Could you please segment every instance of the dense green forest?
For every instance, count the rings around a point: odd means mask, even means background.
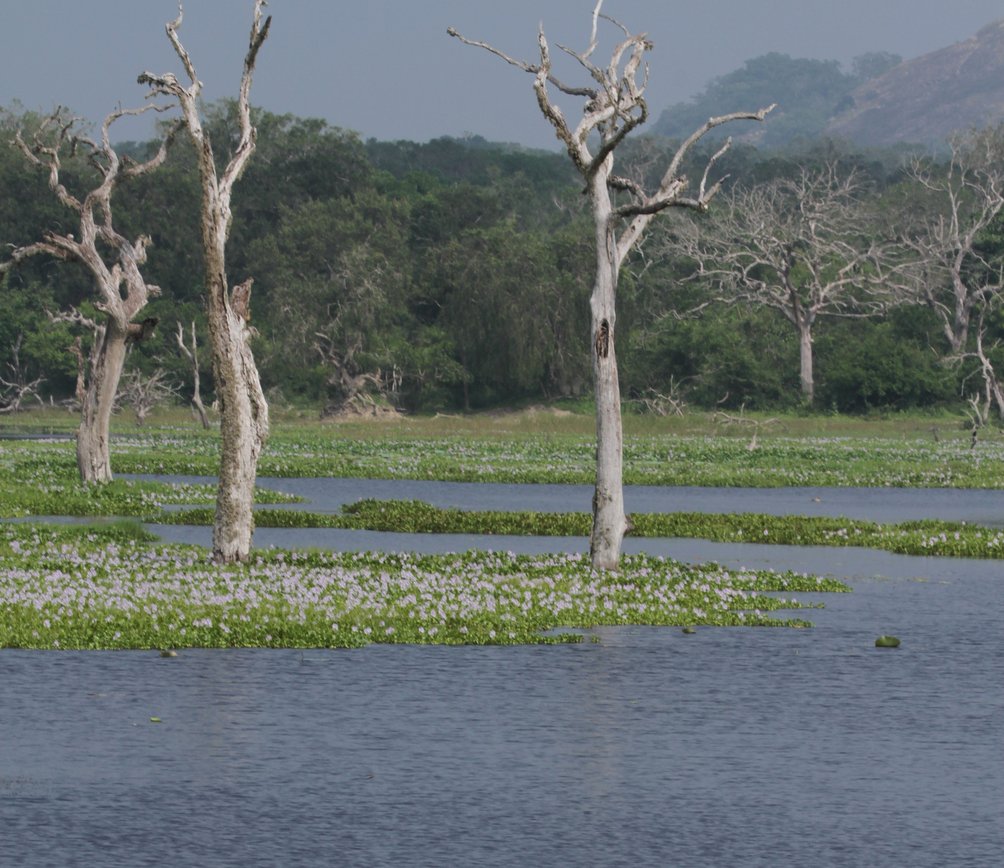
[[[427,143],[369,141],[319,120],[257,112],[258,148],[237,190],[228,264],[231,284],[255,277],[251,316],[262,383],[274,404],[316,408],[321,413],[385,406],[411,412],[480,409],[590,394],[589,303],[594,257],[591,221],[580,185],[565,155],[444,137]],[[717,211],[733,207],[733,191],[797,178],[808,169],[837,165],[857,172],[860,194],[887,233],[903,212],[936,208],[898,154],[841,152],[829,143],[781,153],[736,144],[714,167],[726,184],[710,215],[670,215],[645,243],[619,283],[619,349],[623,394],[634,406],[662,411],[677,406],[765,409],[800,406],[798,336],[779,311],[751,302],[720,304],[721,286],[696,276],[694,258],[674,244],[679,235],[711,225]],[[821,314],[813,334],[817,373],[813,402],[818,409],[857,412],[890,408],[965,406],[965,396],[982,391],[979,360],[961,353],[953,364],[934,305],[917,302],[857,313],[853,318]],[[177,324],[201,334],[202,290],[198,179],[190,144],[178,138],[163,168],[121,186],[114,203],[116,224],[129,234],[152,236],[145,278],[163,291],[146,310],[160,320],[154,337],[134,346],[126,366],[141,378],[161,374],[183,396],[189,395],[192,373],[177,344]],[[91,314],[88,275],[79,265],[35,256],[8,272],[0,288],[0,373],[9,402],[11,383],[41,380],[36,390],[46,401],[71,399],[77,372],[71,324],[52,322],[50,312],[76,307]],[[47,230],[73,231],[73,219],[47,187],[47,178],[10,143],[17,129],[37,126],[40,118],[17,109],[0,113],[0,239],[6,251],[39,240]],[[624,145],[618,162],[634,175],[661,174],[672,141],[653,135]],[[981,315],[982,354],[991,363],[1004,325],[995,306],[987,305]],[[232,105],[211,105],[206,116],[214,142],[227,142],[233,129]],[[80,196],[93,184],[88,166],[67,157],[60,180]],[[979,269],[996,261],[1000,230],[983,232]],[[139,160],[156,145],[140,142],[119,146]],[[208,403],[213,388],[207,350],[201,379]],[[694,160],[700,167],[717,145],[709,144]]]

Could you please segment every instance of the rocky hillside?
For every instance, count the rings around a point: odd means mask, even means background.
[[[940,146],[953,131],[1004,122],[1004,23],[1002,19],[983,28],[970,39],[902,63],[855,89],[850,96],[850,104],[825,127],[826,134],[870,146],[892,145],[901,142]]]

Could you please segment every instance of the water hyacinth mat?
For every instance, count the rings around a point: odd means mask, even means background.
[[[764,595],[768,592],[842,592],[850,589],[838,581],[790,573],[729,570],[714,565],[690,566],[661,558],[628,555],[619,573],[593,571],[586,556],[563,554],[520,556],[509,553],[475,552],[454,555],[360,554],[273,550],[256,553],[246,565],[222,566],[211,563],[201,548],[150,544],[140,526],[78,527],[8,524],[0,526],[0,647],[62,649],[134,649],[198,647],[353,647],[373,643],[501,644],[581,641],[582,634],[555,631],[613,625],[811,626],[806,620],[773,617],[767,613],[804,607],[797,599]]]

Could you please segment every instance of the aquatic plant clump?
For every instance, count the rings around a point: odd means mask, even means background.
[[[677,512],[632,514],[633,537],[692,538],[757,544],[870,547],[900,554],[1004,559],[1004,530],[941,520],[921,520],[889,525],[840,517],[777,516],[757,513],[715,514]],[[438,507],[419,501],[383,501],[368,499],[344,506],[339,514],[319,513],[295,509],[261,509],[255,513],[258,527],[295,528],[333,528],[412,533],[559,536],[588,537],[591,518],[587,513],[512,511],[485,511]],[[209,525],[214,520],[211,508],[167,512],[161,520],[168,524]]]
[[[774,617],[767,613],[803,607],[798,601],[764,594],[847,591],[847,586],[833,580],[788,573],[732,571],[715,566],[692,567],[661,558],[630,556],[618,573],[594,572],[584,556],[561,554],[531,556],[486,552],[434,556],[270,551],[259,554],[248,564],[223,567],[209,563],[203,551],[191,547],[150,545],[95,528],[84,530],[22,525],[0,525],[0,647],[85,649],[209,647],[349,647],[372,643],[517,644],[580,640],[581,635],[560,631],[606,625],[690,625],[809,626],[807,621]]]
[[[199,503],[212,504],[215,499],[215,486],[125,479],[118,478],[105,485],[81,486],[72,445],[67,443],[0,442],[0,518],[36,516],[133,516],[153,519],[158,517],[164,507]],[[256,489],[256,501],[264,503],[295,502],[298,498],[269,490]]]
[[[626,437],[624,443],[624,483],[646,485],[684,485],[742,487],[839,486],[1004,488],[1004,443],[993,440],[972,449],[968,439],[933,440],[872,437],[764,437],[753,450],[744,437],[675,435]],[[459,436],[421,437],[390,433],[366,438],[334,438],[324,432],[279,429],[266,447],[259,464],[260,476],[313,476],[513,483],[592,483],[595,478],[595,444],[591,437],[575,435],[525,435],[518,438]],[[171,438],[125,437],[115,443],[116,466],[127,473],[212,473],[218,444],[201,436],[179,434]]]
[[[764,437],[754,450],[743,437],[669,435],[626,436],[624,446],[626,484],[748,487],[827,486],[1004,488],[1004,442],[987,441],[972,449],[968,438],[939,441],[874,437]],[[528,434],[518,437],[418,436],[389,432],[357,438],[331,437],[329,433],[296,427],[276,430],[261,456],[258,475],[284,477],[337,477],[516,483],[591,483],[595,476],[593,439],[585,436]],[[112,449],[116,473],[214,475],[219,461],[217,440],[200,432],[164,429],[115,438]],[[50,486],[57,467],[59,479],[75,468],[72,443],[0,442],[0,470],[7,479],[38,478],[41,484]]]

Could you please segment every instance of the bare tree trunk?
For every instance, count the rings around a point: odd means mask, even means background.
[[[958,263],[952,275],[955,300],[954,313],[951,327],[946,327],[946,333],[953,355],[964,351],[968,343],[968,337],[974,297],[961,277],[961,271],[964,266],[961,257],[956,257]]]
[[[48,171],[50,188],[58,200],[79,217],[79,236],[48,231],[41,241],[15,249],[10,260],[0,264],[0,279],[10,267],[30,257],[43,254],[67,261],[77,261],[88,269],[95,281],[95,306],[106,314],[102,326],[74,310],[49,315],[54,319],[88,327],[95,336],[89,359],[85,362],[78,337],[71,348],[78,364],[76,396],[81,406],[81,420],[77,437],[77,462],[83,483],[105,483],[112,479],[109,448],[110,420],[129,342],[145,339],[157,323],[157,318],[133,321],[160,288],[146,284],[140,269],[146,262],[150,236],[140,235],[132,242],[113,228],[111,196],[122,180],[146,174],[160,166],[179,127],[176,122],[166,134],[157,153],[143,164],[121,159],[110,143],[110,127],[119,117],[140,115],[151,109],[159,111],[163,108],[153,103],[135,111],[118,109],[107,116],[102,126],[100,143],[73,133],[78,120],[67,117],[60,108],[41,124],[29,146],[18,131],[14,141],[31,164]],[[74,155],[81,147],[89,152],[91,165],[97,169],[102,182],[82,199],[72,195],[61,180],[61,150]]]
[[[213,556],[215,561],[227,563],[244,560],[249,553],[254,529],[253,507],[257,462],[268,435],[268,408],[249,343],[249,330],[246,321],[230,302],[221,260],[213,266],[207,262],[207,275],[213,284],[207,288],[209,301],[208,320],[212,346],[215,383],[221,411],[221,459],[213,538]]]
[[[814,401],[813,344],[811,330],[811,324],[802,323],[798,325],[800,353],[800,376],[801,392],[804,402],[811,405]]]
[[[217,395],[221,408],[221,460],[213,541],[213,560],[224,563],[243,561],[249,555],[254,526],[253,499],[258,458],[269,433],[268,409],[250,346],[250,279],[229,292],[225,264],[225,250],[232,216],[231,203],[233,187],[242,174],[255,148],[256,132],[252,124],[249,96],[257,55],[268,34],[272,17],[263,18],[264,0],[255,0],[248,50],[245,56],[237,105],[240,124],[240,135],[222,175],[218,174],[211,141],[203,126],[199,111],[202,84],[178,34],[183,18],[181,7],[177,18],[166,25],[167,35],[183,65],[190,84],[185,88],[173,73],[157,76],[145,71],[138,80],[151,86],[152,92],[177,98],[197,155],[202,187],[201,222],[209,330]]]
[[[191,324],[191,349],[186,344],[184,338],[184,331],[181,322],[177,324],[176,338],[180,351],[191,364],[193,380],[193,391],[191,403],[197,413],[204,430],[208,430],[210,426],[208,415],[201,397],[201,379],[199,367],[197,339],[194,320]]]
[[[985,300],[980,308],[976,337],[976,354],[981,366],[981,372],[984,383],[985,401],[986,411],[983,419],[984,425],[989,417],[989,411],[991,404],[996,404],[998,419],[1004,422],[1004,392],[998,379],[992,362],[986,353],[983,343],[986,332],[986,316],[989,310],[989,303]]]
[[[622,435],[619,386],[614,345],[616,288],[619,270],[656,214],[668,208],[687,208],[703,212],[720,189],[721,181],[708,185],[710,171],[728,147],[727,143],[709,159],[695,195],[691,194],[681,166],[691,147],[714,128],[737,119],[762,120],[773,106],[754,112],[738,112],[709,119],[678,147],[656,191],[650,194],[635,180],[613,175],[614,153],[629,133],[647,120],[648,108],[643,95],[648,78],[644,55],[653,46],[644,33],[634,34],[601,12],[602,0],[597,0],[593,9],[590,44],[582,53],[561,47],[589,73],[590,83],[582,87],[566,85],[552,74],[550,48],[541,26],[538,32],[539,64],[517,60],[485,42],[468,40],[452,27],[446,32],[466,44],[484,49],[506,62],[532,75],[539,108],[565,146],[571,160],[586,181],[591,200],[596,236],[597,269],[591,298],[592,344],[597,420],[597,470],[591,540],[592,564],[599,569],[616,569],[623,537],[629,528],[623,505],[622,476]],[[615,45],[609,67],[596,66],[590,59],[597,47],[597,29],[601,20],[610,23],[625,37]],[[582,118],[573,129],[551,96],[551,86],[569,96],[586,97]],[[614,209],[610,190],[620,191],[626,200]]]
[[[623,538],[629,527],[624,508],[623,491],[622,423],[618,373],[615,349],[616,295],[618,271],[616,239],[612,230],[611,204],[606,184],[606,172],[601,170],[592,187],[593,206],[597,237],[597,259],[595,280],[591,300],[592,355],[596,409],[597,464],[595,489],[592,503],[593,515],[590,549],[593,566],[598,569],[617,569]]]
[[[110,456],[110,422],[126,355],[126,333],[118,326],[113,318],[109,318],[107,324],[96,328],[94,342],[88,361],[89,372],[82,398],[81,420],[76,439],[76,453],[79,472],[84,483],[107,483],[113,479]]]

